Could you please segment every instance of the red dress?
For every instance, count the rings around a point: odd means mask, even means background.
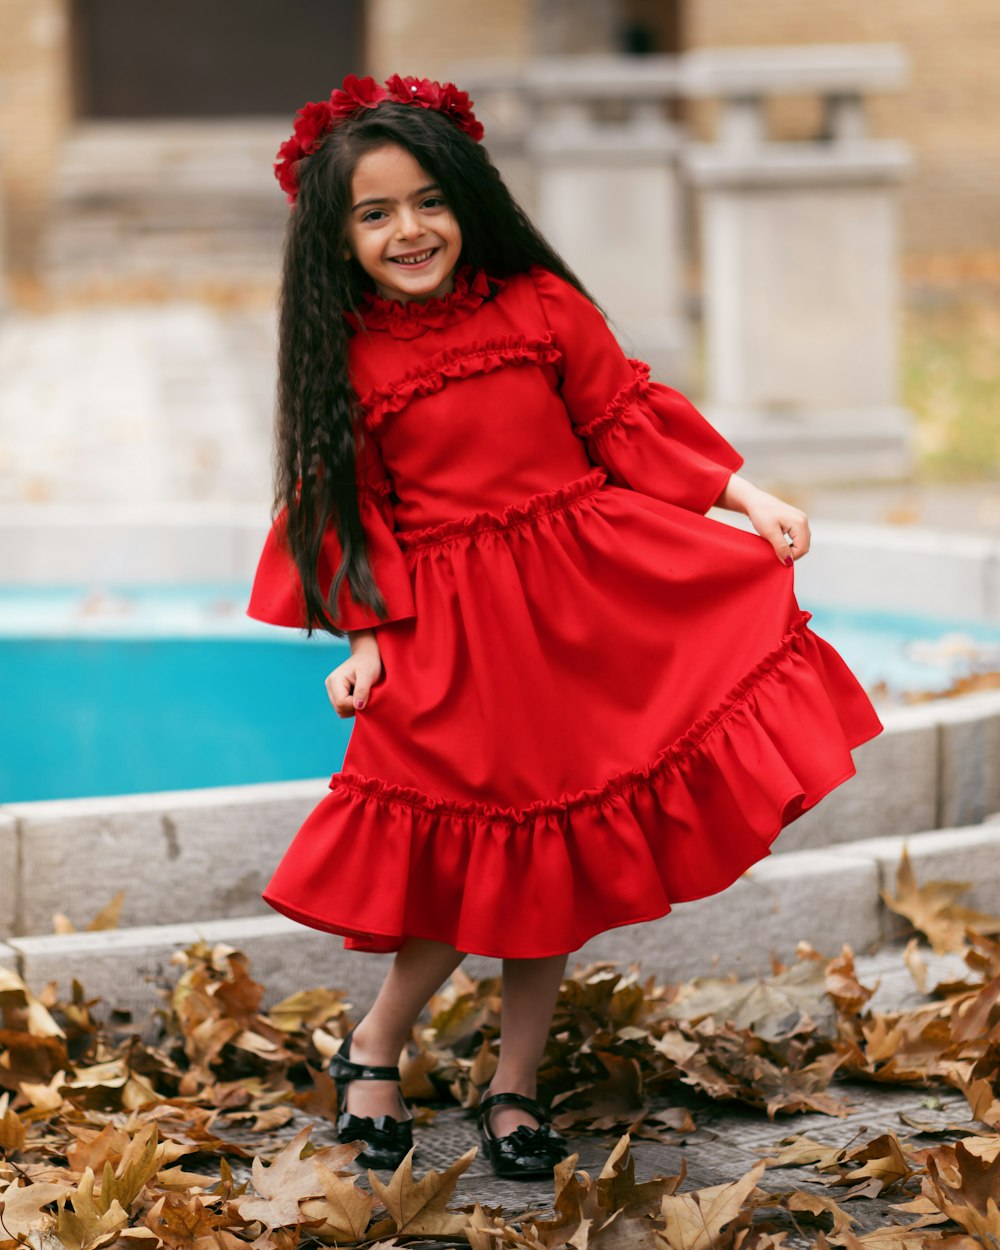
[[[780,830],[857,772],[850,751],[884,730],[863,688],[833,646],[811,631],[793,592],[793,574],[762,536],[705,516],[744,459],[678,391],[650,379],[648,365],[625,356],[600,312],[571,285],[541,267],[501,280],[462,266],[449,295],[420,304],[367,296],[350,342],[350,376],[361,401],[360,504],[372,569],[391,613],[385,623],[354,602],[344,581],[336,620],[346,630],[375,626],[385,671],[356,719],[341,770],[295,837],[262,895],[271,907],[308,926],[345,936],[345,948],[388,953],[410,934],[446,942],[463,952],[500,957],[538,957],[574,951],[601,931],[663,916],[674,903],[720,892],[765,855]],[[247,615],[278,625],[304,627],[300,580],[281,543],[282,513],[265,541]],[[320,573],[324,592],[340,559],[332,527]]]

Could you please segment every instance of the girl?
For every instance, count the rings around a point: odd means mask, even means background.
[[[346,949],[396,953],[382,990],[330,1063],[340,1099],[339,1137],[366,1141],[362,1162],[394,1168],[412,1144],[412,1119],[399,1091],[397,1063],[421,1009],[469,951],[503,959],[501,1049],[491,1082],[479,1090],[479,1130],[498,1175],[547,1174],[568,1149],[536,1098],[536,1077],[568,955],[598,932],[666,915],[673,903],[721,891],[765,855],[779,831],[856,772],[849,752],[884,729],[860,685],[833,647],[811,631],[794,595],[792,564],[810,549],[808,517],[737,474],[744,459],[677,390],[651,380],[648,365],[625,356],[591,295],[518,207],[489,159],[467,95],[452,85],[394,76],[383,85],[350,75],[329,100],[305,104],[274,168],[291,204],[281,296],[275,508],[247,611],[255,619],[350,637],[350,654],[325,683],[338,716],[357,716],[343,767],[295,837],[262,896],[273,908],[309,926],[344,936]],[[756,534],[706,517],[711,505],[747,514]]]

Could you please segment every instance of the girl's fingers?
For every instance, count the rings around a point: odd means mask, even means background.
[[[342,717],[348,717],[354,714],[352,695],[352,688],[354,681],[352,671],[339,668],[332,671],[325,680],[325,684],[330,701],[338,715]]]
[[[360,710],[367,706],[372,686],[381,672],[374,672],[361,669],[358,673],[354,684],[353,695],[353,708]]]

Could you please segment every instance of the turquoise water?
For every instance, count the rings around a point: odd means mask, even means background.
[[[244,616],[249,587],[231,585],[103,588],[98,593],[71,587],[0,589],[0,802],[147,792],[329,776],[340,767],[354,721],[336,716],[323,685],[326,675],[350,653],[347,641],[268,626]],[[904,690],[944,691],[961,675],[1000,668],[1000,628],[955,620],[832,608],[810,602],[811,628],[835,646],[868,691],[884,682],[890,696],[875,696],[876,707],[884,710]]]

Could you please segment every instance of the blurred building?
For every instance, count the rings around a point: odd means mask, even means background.
[[[42,263],[73,265],[73,251],[44,241],[68,215],[79,228],[65,233],[95,257],[115,250],[115,222],[130,217],[164,236],[174,224],[194,237],[188,211],[203,220],[202,256],[223,256],[229,244],[236,268],[280,218],[281,202],[267,178],[275,144],[302,101],[323,97],[349,70],[384,77],[393,71],[447,78],[453,65],[479,57],[521,63],[535,55],[619,50],[634,55],[711,47],[824,43],[898,42],[910,60],[908,89],[874,97],[869,108],[874,135],[903,139],[914,151],[915,169],[900,196],[904,258],[918,263],[1000,253],[1000,98],[1000,8],[991,0],[965,0],[959,9],[904,0],[816,2],[769,0],[765,7],[734,0],[494,0],[480,5],[452,0],[140,0],[0,0],[0,151],[8,269],[29,274]],[[771,131],[776,138],[816,137],[822,124],[815,98],[774,100]],[[696,136],[711,138],[715,105],[706,101],[681,105]],[[246,189],[234,216],[232,187]]]

